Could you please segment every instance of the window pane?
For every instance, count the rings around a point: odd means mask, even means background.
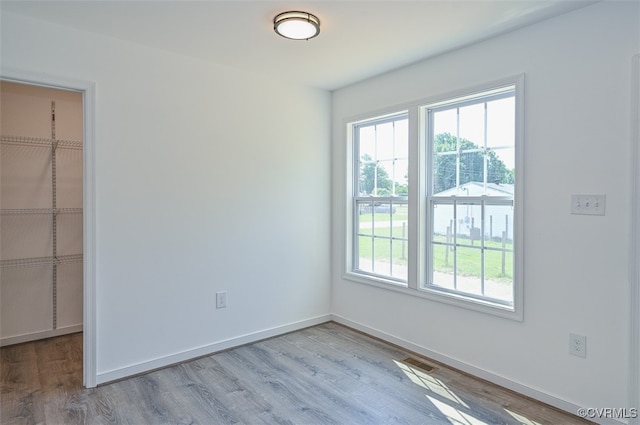
[[[390,160],[394,158],[394,122],[388,122],[383,124],[377,125],[375,126],[376,130],[376,140],[377,158],[375,159],[382,160]]]
[[[370,159],[376,158],[375,147],[375,126],[364,126],[362,127],[358,127],[358,131],[359,153],[361,159],[367,157]]]
[[[509,205],[485,205],[485,224],[482,223],[482,205],[471,202],[467,203],[445,204],[432,202],[436,207],[432,209],[433,225],[431,249],[433,273],[433,285],[469,294],[501,300],[508,304],[513,301],[513,208]],[[454,208],[456,213],[454,218]]]
[[[484,147],[484,131],[485,127],[484,122],[484,103],[480,103],[478,104],[466,106],[459,109],[459,138],[467,141],[479,147]]]
[[[408,196],[408,160],[396,160],[393,168],[392,179],[394,183],[393,190],[393,196]]]
[[[360,236],[358,239],[358,254],[357,263],[355,268],[360,270],[369,272],[373,272],[373,250],[372,237]]]
[[[393,186],[393,160],[380,160],[377,165],[378,169],[375,184],[376,189],[371,193],[375,196],[392,196]]]
[[[453,205],[441,204],[435,204],[432,210],[433,222],[433,240],[442,243],[453,243],[452,238],[454,231],[454,222]]]
[[[485,226],[485,262],[484,266],[485,280],[485,295],[509,302],[513,299],[513,269],[514,265],[513,252],[513,210],[511,206],[491,205],[486,205],[485,210],[486,221]]]
[[[454,276],[455,254],[454,246],[455,242],[454,233],[455,233],[454,206],[445,204],[436,204],[433,213],[432,241],[431,248],[432,267],[433,271],[432,276],[432,280],[433,284],[454,290]]]
[[[488,175],[487,179],[488,183],[503,185],[513,185],[515,182],[515,148],[499,148],[490,150],[487,153],[488,167]],[[513,187],[510,192],[513,196]]]
[[[456,282],[457,290],[471,294],[482,295],[482,251],[477,248],[471,248],[458,246],[456,249]]]
[[[405,117],[395,120],[378,124],[367,124],[357,127],[356,141],[359,158],[358,167],[359,172],[358,179],[358,196],[406,196],[408,192],[408,121]]]
[[[515,146],[515,97],[510,97],[493,101],[487,103],[487,147]]]
[[[407,242],[404,240],[392,240],[392,266],[391,275],[402,280],[406,281],[408,273],[407,264]]]
[[[370,195],[373,194],[377,181],[379,170],[376,161],[366,154],[361,157],[359,163],[359,170],[358,187],[360,196]]]
[[[395,223],[402,222],[407,223],[407,227],[408,225],[408,207],[407,203],[397,203],[397,202],[393,204],[395,208],[393,215],[393,219]],[[398,225],[396,225],[396,229],[399,229]],[[408,234],[408,227],[406,233]],[[398,236],[395,233],[394,236]]]
[[[433,127],[434,135],[445,133],[455,136],[457,133],[457,108],[447,109],[449,110],[438,111],[433,114]]]
[[[390,239],[386,238],[374,238],[374,260],[373,269],[374,273],[382,275],[391,276],[390,245]]]
[[[376,237],[381,238],[390,239],[391,225],[391,214],[387,212],[376,212],[376,209],[384,208],[386,211],[390,208],[389,204],[382,204],[374,207],[374,212],[372,216],[374,221],[373,226],[373,233]]]
[[[478,240],[481,239],[480,233],[481,223],[481,206],[474,204],[462,204],[458,203],[456,207],[456,215],[457,221],[456,232],[457,242],[463,244],[471,245],[478,244]]]
[[[385,202],[364,202],[357,202],[359,213],[357,219],[359,249],[358,264],[355,269],[406,281],[407,275],[408,236],[407,221],[407,203]]]
[[[402,239],[406,240],[408,237],[408,222],[406,216],[406,205],[399,205],[394,207],[395,212],[393,216],[391,223],[392,228],[391,236],[396,239]],[[405,214],[404,218],[400,215],[403,211]]]
[[[460,154],[459,186],[465,186],[478,187],[482,188],[482,185],[465,185],[470,182],[474,182],[483,183],[485,174],[484,155],[481,151],[476,150],[474,151],[466,151]]]
[[[501,189],[492,187],[494,185],[513,185],[515,178],[515,152],[513,148],[515,143],[515,96],[501,99],[464,106],[457,108],[454,104],[450,109],[434,112],[432,117],[433,129],[433,193],[442,196],[478,196],[482,195],[507,196]]]
[[[504,246],[500,245],[499,248],[512,250],[513,246],[513,209],[511,206],[499,205],[485,205],[485,230],[486,240],[498,243],[504,240],[505,244]]]
[[[435,153],[439,153],[444,154],[446,153],[453,154],[457,153],[458,149],[458,139],[455,135],[455,133],[445,132],[439,132],[435,134],[433,148]]]
[[[453,245],[446,245],[432,244],[433,265],[432,280],[432,284],[438,286],[454,290],[455,286],[454,266],[455,264],[455,251]]]
[[[494,298],[500,299],[506,301],[511,301],[513,296],[513,252],[485,250],[485,295]]]
[[[441,195],[450,194],[448,193],[443,193],[451,189],[456,187],[456,168],[457,156],[454,154],[435,154],[434,157],[433,171],[434,175],[433,182],[433,193]]]

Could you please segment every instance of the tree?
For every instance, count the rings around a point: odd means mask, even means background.
[[[459,139],[459,146],[457,146],[457,138],[449,133],[441,133],[436,136],[434,142],[434,166],[435,170],[434,193],[438,193],[455,187],[472,181],[479,182],[484,182],[484,158],[487,157],[487,183],[493,183],[511,184],[515,183],[514,170],[508,170],[503,161],[498,158],[494,151],[483,149],[467,139]],[[460,158],[459,182],[456,182],[456,159]],[[450,153],[445,156],[441,153]]]
[[[361,167],[359,187],[360,193],[363,195],[386,196],[391,195],[393,183],[384,167],[379,166],[377,162],[373,161],[370,155],[364,154],[360,160]]]

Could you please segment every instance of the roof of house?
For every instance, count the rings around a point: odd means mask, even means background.
[[[512,196],[514,193],[514,184],[492,183],[486,183],[486,188],[484,183],[472,181],[473,182],[468,182],[461,185],[438,193],[439,196],[479,196],[483,195],[504,196]]]

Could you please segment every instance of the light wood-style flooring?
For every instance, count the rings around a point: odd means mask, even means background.
[[[429,373],[404,362],[411,354],[385,343],[334,323],[326,323],[117,382],[90,389],[82,388],[82,334],[77,334],[1,348],[0,379],[0,423],[5,424],[130,424],[134,425],[157,424],[334,424],[347,425],[370,424],[486,424],[567,425],[589,423],[581,419],[496,386],[423,359],[438,368]]]

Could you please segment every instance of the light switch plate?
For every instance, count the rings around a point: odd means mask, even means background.
[[[225,291],[221,291],[216,293],[216,308],[218,309],[227,307],[227,292]]]
[[[605,208],[606,196],[603,194],[571,194],[571,214],[584,215],[596,215],[605,216]]]

